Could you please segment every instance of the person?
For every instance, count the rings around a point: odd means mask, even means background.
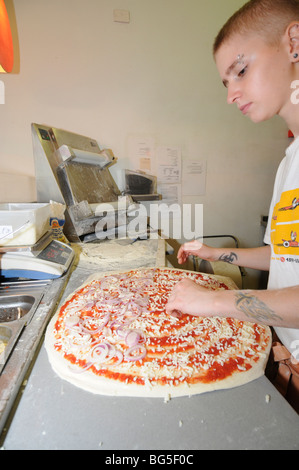
[[[293,233],[299,233],[299,205],[293,203],[299,201],[299,102],[298,98],[299,74],[299,2],[295,0],[251,0],[236,12],[226,23],[216,37],[213,48],[215,63],[222,81],[227,91],[227,103],[237,105],[241,113],[257,123],[267,120],[276,115],[282,117],[294,136],[294,140],[288,148],[277,172],[269,214],[269,220],[264,239],[265,246],[253,248],[226,249],[210,247],[196,240],[182,244],[178,252],[178,263],[184,263],[189,255],[193,255],[209,261],[220,260],[244,267],[269,271],[268,289],[258,290],[230,290],[210,291],[189,280],[180,281],[171,292],[166,309],[168,313],[175,311],[200,316],[234,317],[241,320],[266,324],[274,328],[278,345],[283,345],[282,364],[287,366],[289,377],[298,375],[298,394],[296,398],[299,407],[299,315],[299,243]]]

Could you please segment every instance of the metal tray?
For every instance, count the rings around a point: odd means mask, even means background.
[[[4,341],[6,344],[4,351],[0,355],[0,375],[23,329],[30,321],[41,299],[41,295],[9,294],[11,295],[2,295],[0,298],[0,340]]]

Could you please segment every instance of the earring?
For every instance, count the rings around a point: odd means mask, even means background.
[[[298,58],[298,53],[295,53],[293,56],[293,58],[296,58],[294,59]]]

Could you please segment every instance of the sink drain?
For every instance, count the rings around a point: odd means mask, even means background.
[[[18,307],[10,307],[12,308],[7,308],[1,309],[0,307],[0,322],[9,322],[17,320],[23,317],[27,312],[28,311],[24,311],[22,308]]]

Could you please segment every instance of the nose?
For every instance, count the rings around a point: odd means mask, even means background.
[[[228,104],[232,104],[236,102],[241,96],[241,91],[237,83],[230,83],[228,86],[227,91],[227,102]]]

